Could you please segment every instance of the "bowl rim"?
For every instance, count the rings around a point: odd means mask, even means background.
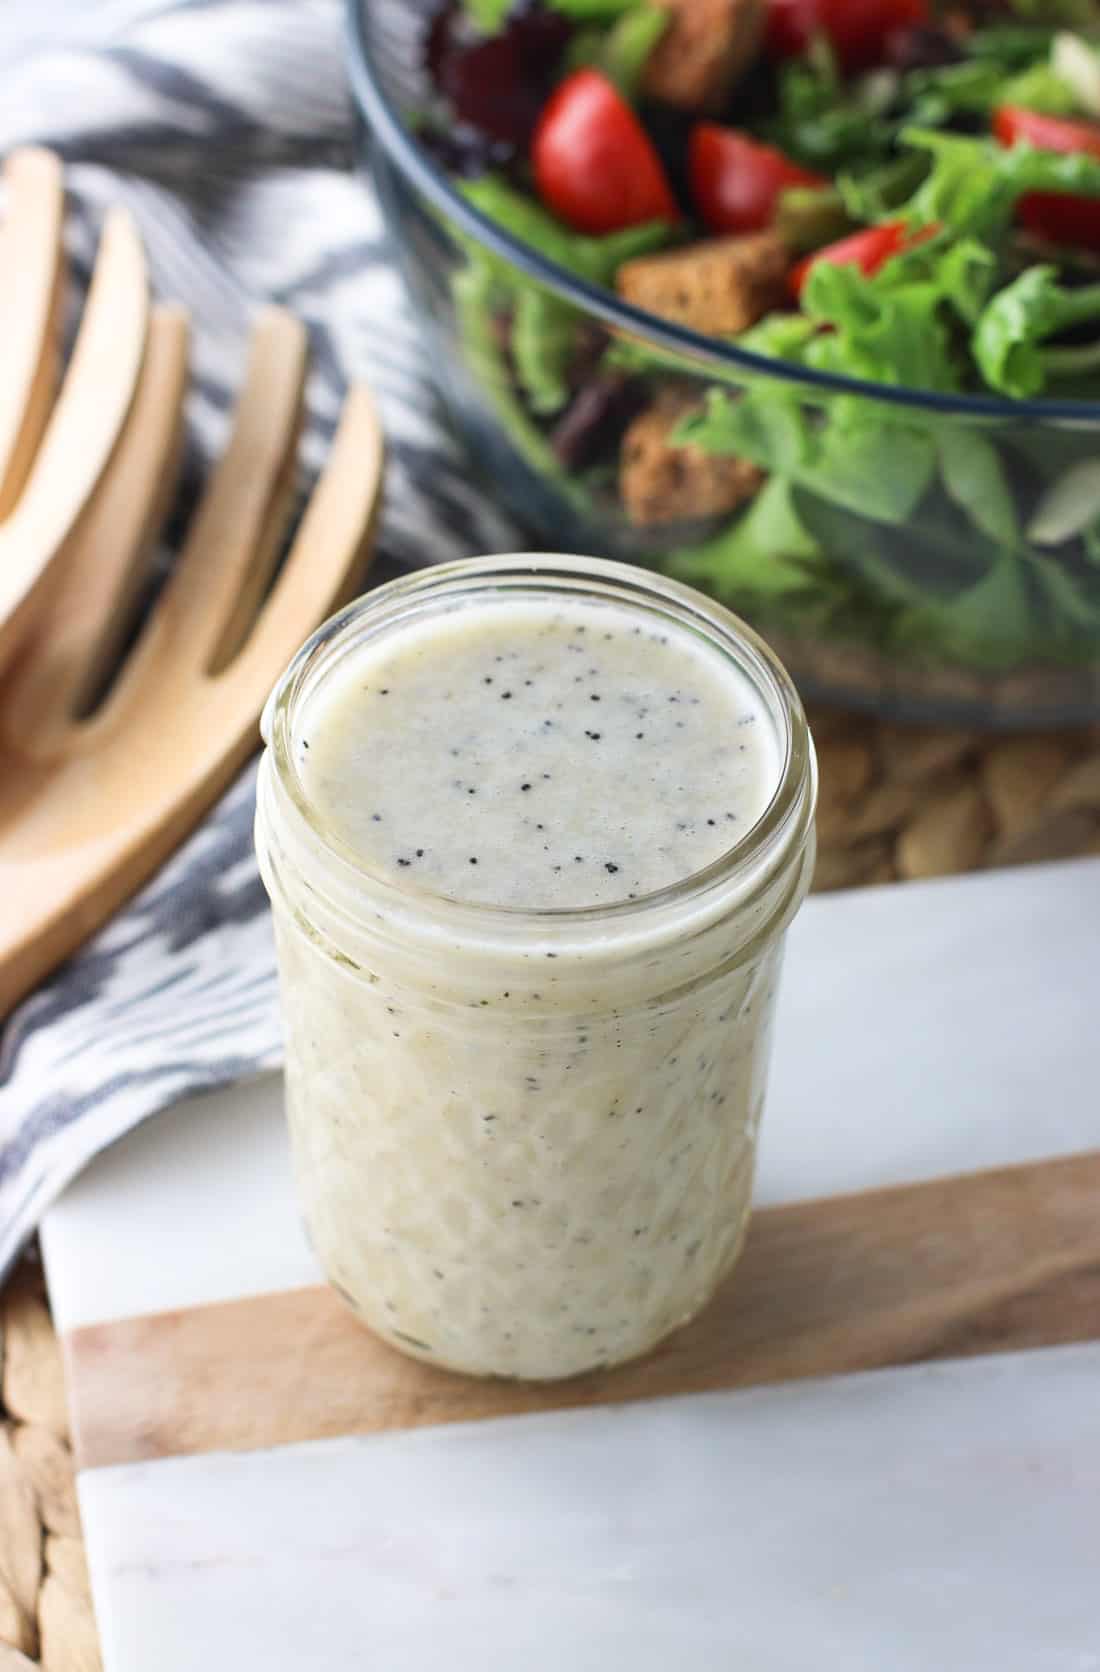
[[[1100,400],[1018,400],[996,395],[953,394],[880,383],[803,367],[707,337],[694,330],[663,319],[618,297],[614,292],[583,279],[510,234],[458,193],[444,171],[419,144],[385,90],[373,56],[367,28],[367,0],[345,0],[345,34],[348,50],[350,88],[359,113],[399,169],[428,200],[464,232],[565,301],[597,317],[614,330],[642,338],[666,351],[719,368],[766,377],[822,393],[855,395],[888,405],[964,418],[1024,421],[1060,420],[1100,424]]]

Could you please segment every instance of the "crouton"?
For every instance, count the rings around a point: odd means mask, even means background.
[[[710,335],[734,334],[746,329],[783,301],[789,258],[786,247],[775,233],[765,232],[698,243],[689,247],[629,261],[619,269],[616,279],[617,290],[625,300],[671,321]]]
[[[630,522],[639,527],[705,518],[728,512],[753,495],[763,480],[763,473],[753,464],[738,457],[709,455],[696,446],[671,446],[669,435],[686,415],[700,409],[700,403],[690,394],[667,390],[629,426],[623,440],[620,456],[620,495]]]
[[[668,24],[645,68],[644,91],[650,97],[685,110],[703,112],[718,110],[725,104],[734,85],[755,58],[761,42],[765,16],[765,0],[660,0],[661,9],[668,13]]]

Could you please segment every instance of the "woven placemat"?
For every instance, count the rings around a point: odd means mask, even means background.
[[[995,737],[954,730],[905,730],[868,718],[821,712],[813,717],[821,766],[818,868],[814,886],[823,890],[964,872],[988,866],[1034,862],[1100,852],[1100,731]],[[98,1672],[100,1661],[75,1495],[60,1355],[40,1272],[32,1251],[9,1283],[0,1308],[0,1672]]]

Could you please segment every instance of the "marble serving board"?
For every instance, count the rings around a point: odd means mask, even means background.
[[[544,1390],[471,1382],[412,1363],[374,1341],[327,1292],[297,1224],[276,1077],[189,1103],[135,1133],[90,1169],[47,1219],[43,1243],[55,1316],[66,1348],[82,1511],[107,1672],[368,1669],[372,1672],[663,1672],[687,1659],[695,1672],[896,1672],[1099,1672],[1100,1654],[1100,860],[812,899],[792,932],[750,1244],[734,1279],[706,1316],[640,1365]]]

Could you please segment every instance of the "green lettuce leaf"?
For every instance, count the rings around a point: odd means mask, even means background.
[[[932,165],[926,178],[898,213],[916,225],[934,224],[992,244],[1007,230],[1017,199],[1027,191],[1057,192],[1100,197],[1100,160],[1081,154],[1059,154],[1020,144],[1005,148],[992,140],[907,127],[902,134],[903,143],[928,154]]]
[[[936,247],[936,278],[942,302],[948,304],[964,325],[973,326],[980,315],[997,280],[998,266],[996,256],[987,246],[972,238],[966,237]],[[933,255],[930,246],[918,246],[905,259],[911,262],[918,260],[921,249],[925,251],[925,260]]]
[[[683,420],[673,436],[677,443],[695,445],[710,453],[741,456],[815,493],[818,497],[873,520],[895,525],[909,519],[934,476],[938,454],[930,433],[861,397],[841,396],[830,401],[825,417],[805,405],[796,392],[758,385],[733,398],[723,390],[710,390],[702,411]]]
[[[1029,564],[1033,580],[1041,595],[1049,617],[1051,637],[1064,652],[1072,653],[1077,647],[1092,648],[1094,653],[1100,626],[1100,576],[1093,565],[1072,568],[1053,557],[1038,557]]]
[[[1063,27],[1085,30],[1096,27],[1100,22],[1100,9],[1094,0],[1009,0],[1009,9],[1017,17],[1047,28]]]
[[[463,346],[465,360],[483,395],[489,401],[512,443],[526,460],[546,478],[559,484],[563,492],[571,492],[560,465],[547,441],[516,394],[494,330],[494,317],[497,286],[493,271],[485,264],[474,261],[457,273],[452,281],[457,327]]]
[[[803,312],[810,318],[830,327],[809,344],[805,359],[819,370],[881,382],[947,390],[957,390],[960,377],[952,354],[948,322],[940,312],[941,289],[933,277],[894,280],[889,264],[870,279],[854,266],[820,262],[812,267],[802,297]]]
[[[765,317],[756,324],[738,335],[735,340],[737,345],[758,354],[776,356],[799,364],[804,363],[807,349],[820,330],[819,323],[802,313],[776,313]]]
[[[707,542],[669,554],[661,563],[664,571],[707,590],[720,599],[768,619],[821,627],[847,600],[851,590],[799,518],[793,504],[790,484],[773,476],[735,521]]]
[[[1057,546],[1081,534],[1090,561],[1096,561],[1094,538],[1100,524],[1100,459],[1090,457],[1076,461],[1060,472],[1046,487],[1028,522],[1026,533],[1029,541],[1038,546]]]
[[[668,222],[654,221],[603,236],[588,236],[573,232],[540,206],[534,198],[513,188],[497,176],[489,175],[460,184],[463,196],[479,211],[551,261],[596,284],[610,285],[619,266],[628,260],[660,248],[672,238],[674,229]],[[528,282],[505,259],[483,252],[498,271],[515,283]]]
[[[799,399],[781,387],[763,384],[732,396],[715,387],[707,392],[702,409],[683,418],[672,434],[673,445],[693,445],[710,454],[741,456],[769,471],[793,477],[810,467],[816,442]]]
[[[766,136],[794,158],[825,171],[881,158],[890,150],[894,127],[884,118],[901,82],[894,72],[875,73],[850,83],[843,82],[834,56],[825,36],[817,36],[807,53],[784,64],[778,76],[778,113],[765,127]]]
[[[1007,73],[1004,65],[992,56],[967,58],[958,63],[927,70],[913,71],[905,79],[901,101],[910,123],[918,127],[938,127],[959,115],[987,115],[1000,105],[1015,104],[1036,112],[1065,117],[1079,110],[1078,100],[1072,86],[1056,72],[1046,58]]]
[[[582,29],[573,38],[567,54],[567,66],[572,70],[584,67],[596,68],[606,75],[630,102],[637,100],[649,58],[668,27],[669,13],[647,0],[636,0],[607,28]]]
[[[825,371],[887,384],[903,384],[957,393],[963,386],[966,368],[958,352],[956,324],[974,325],[985,305],[997,274],[996,256],[984,245],[969,237],[953,240],[943,235],[932,237],[896,255],[870,276],[853,264],[816,263],[811,269],[802,293],[802,312],[794,316],[773,316],[737,339],[745,346]]]
[[[1018,552],[1008,547],[997,554],[983,578],[943,600],[925,600],[898,613],[893,635],[894,647],[901,652],[923,651],[935,657],[994,672],[1037,658],[1042,634],[1024,561]]]
[[[489,312],[511,314],[511,347],[516,376],[533,412],[545,417],[559,410],[569,397],[568,369],[584,319],[583,312],[554,295],[475,240],[463,239],[470,268],[480,275],[480,293]],[[659,247],[669,239],[672,229],[665,223],[651,223],[602,237],[590,237],[571,232],[533,200],[492,175],[462,184],[463,193],[473,205],[549,259],[595,283],[610,284],[621,262]]]
[[[975,323],[972,344],[973,355],[987,383],[995,390],[1021,399],[1040,395],[1053,380],[1100,369],[1100,283],[1073,289],[1061,285],[1056,267],[1039,264],[1028,269],[989,300]],[[1097,341],[1063,346],[1051,345],[1047,340],[1070,328],[1091,324],[1097,327]]]
[[[908,522],[936,474],[937,450],[930,430],[875,409],[864,397],[840,397],[833,403],[830,420],[822,430],[815,460],[800,476],[801,483],[822,498],[855,511],[872,520],[892,524]]]
[[[1047,61],[1034,65],[1002,83],[987,108],[991,110],[998,105],[1014,105],[1031,111],[1054,116],[1070,116],[1080,111],[1081,107],[1077,93],[1071,83]]]
[[[575,310],[534,285],[527,285],[517,291],[512,321],[510,344],[516,375],[533,412],[541,416],[553,414],[564,406],[570,394],[568,371],[576,340],[577,318]]]
[[[616,17],[636,4],[636,0],[549,0],[550,5],[556,10],[581,20],[604,20]],[[491,35],[501,28],[514,0],[463,0],[465,11],[483,32]]]
[[[945,491],[979,531],[998,544],[1015,545],[1019,537],[1019,519],[1002,460],[995,446],[976,429],[961,424],[945,426],[937,436],[940,472]]]
[[[976,31],[966,45],[967,56],[950,64],[905,72],[879,68],[845,81],[826,41],[816,40],[807,53],[781,67],[777,92],[778,112],[768,125],[769,136],[792,155],[824,168],[860,175],[891,159],[897,137],[905,126],[934,130],[961,118],[986,117],[998,106],[1010,103],[1050,115],[1069,115],[1082,108],[1073,84],[1051,61],[1054,29],[1018,28]]]
[[[463,0],[465,11],[481,30],[487,34],[494,33],[500,28],[511,5],[511,0]]]
[[[928,159],[914,150],[856,173],[842,172],[837,178],[836,187],[850,216],[857,221],[874,222],[894,218],[899,206],[909,200],[928,172]]]
[[[970,35],[967,42],[967,51],[970,57],[995,59],[1004,66],[1006,73],[1014,69],[1025,69],[1034,63],[1049,58],[1055,37],[1060,26],[1053,23],[1007,23],[984,27]]]

